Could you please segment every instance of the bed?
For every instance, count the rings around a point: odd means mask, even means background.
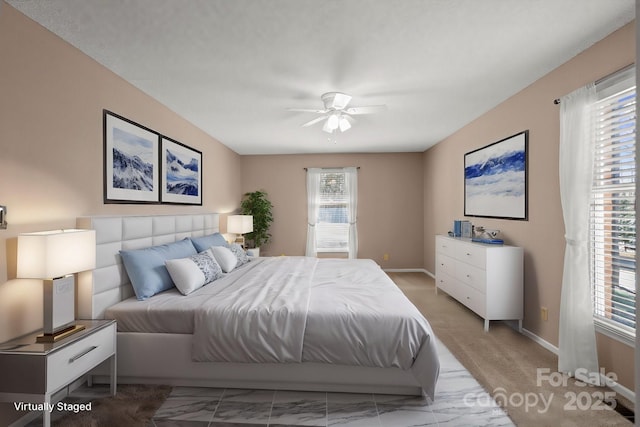
[[[439,370],[435,338],[427,321],[373,261],[290,257],[255,258],[213,282],[184,296],[175,287],[141,301],[136,298],[120,254],[121,250],[133,250],[208,236],[219,231],[218,214],[126,216],[98,216],[77,218],[77,227],[96,230],[96,269],[78,276],[78,318],[112,318],[118,320],[117,361],[119,382],[243,388],[382,393],[433,396]],[[107,380],[98,374],[93,381]]]

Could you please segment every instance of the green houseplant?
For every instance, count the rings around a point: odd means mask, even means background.
[[[273,220],[272,211],[273,206],[267,197],[267,193],[263,190],[245,193],[241,202],[241,213],[244,215],[253,215],[253,232],[245,234],[245,238],[248,242],[248,246],[254,248],[259,248],[270,240],[271,235],[268,231]]]

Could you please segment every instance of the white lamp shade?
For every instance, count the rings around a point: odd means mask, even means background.
[[[253,215],[232,215],[228,217],[227,228],[227,232],[236,234],[240,234],[249,233],[253,231]]]
[[[96,260],[96,238],[94,230],[68,229],[33,233],[23,233],[18,236],[17,273],[18,278],[49,279],[60,277],[73,273],[89,270],[95,268]]]

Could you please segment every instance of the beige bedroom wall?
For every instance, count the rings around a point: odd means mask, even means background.
[[[359,258],[372,258],[384,268],[423,268],[423,260],[422,153],[390,153],[386,154],[278,155],[242,156],[243,193],[260,189],[266,190],[273,205],[274,222],[270,231],[273,236],[272,240],[265,249],[268,255],[305,255],[307,225],[306,188],[305,167],[334,167],[355,166],[360,167],[358,174],[358,218]],[[389,254],[389,261],[383,261],[383,254]]]
[[[15,257],[16,237],[19,233],[74,226],[76,216],[102,214],[164,214],[232,211],[238,207],[241,194],[240,184],[237,178],[240,167],[240,156],[82,53],[0,0],[0,204],[8,207],[8,229],[0,231],[0,341],[42,327],[40,284],[15,279]],[[203,206],[103,204],[103,109],[108,109],[203,152]]]
[[[475,224],[500,229],[507,243],[523,247],[525,251],[525,328],[555,346],[558,342],[559,305],[564,253],[564,226],[560,202],[558,168],[559,124],[559,107],[553,104],[554,99],[569,93],[581,86],[607,75],[635,61],[635,23],[631,23],[583,52],[424,153],[425,265],[430,272],[435,272],[434,236],[451,230],[452,221],[463,217],[463,157],[465,153],[529,128],[529,221],[511,221],[477,218],[467,218]],[[615,372],[623,385],[633,390],[633,349],[603,336],[598,336],[600,365],[608,371]],[[540,319],[540,306],[547,306],[549,314],[548,322]]]

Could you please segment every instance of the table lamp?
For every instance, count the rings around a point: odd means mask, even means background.
[[[55,342],[83,329],[83,325],[75,325],[75,278],[73,274],[95,268],[96,260],[96,239],[94,230],[65,229],[60,230],[30,233],[23,233],[18,236],[17,273],[17,278],[42,279],[44,283],[43,290],[43,334],[37,338],[37,342]]]
[[[227,233],[232,233],[242,236],[238,239],[237,237],[236,241],[240,240],[242,246],[244,247],[245,242],[244,235],[245,233],[249,233],[253,231],[253,215],[232,215],[228,217],[227,228]]]

